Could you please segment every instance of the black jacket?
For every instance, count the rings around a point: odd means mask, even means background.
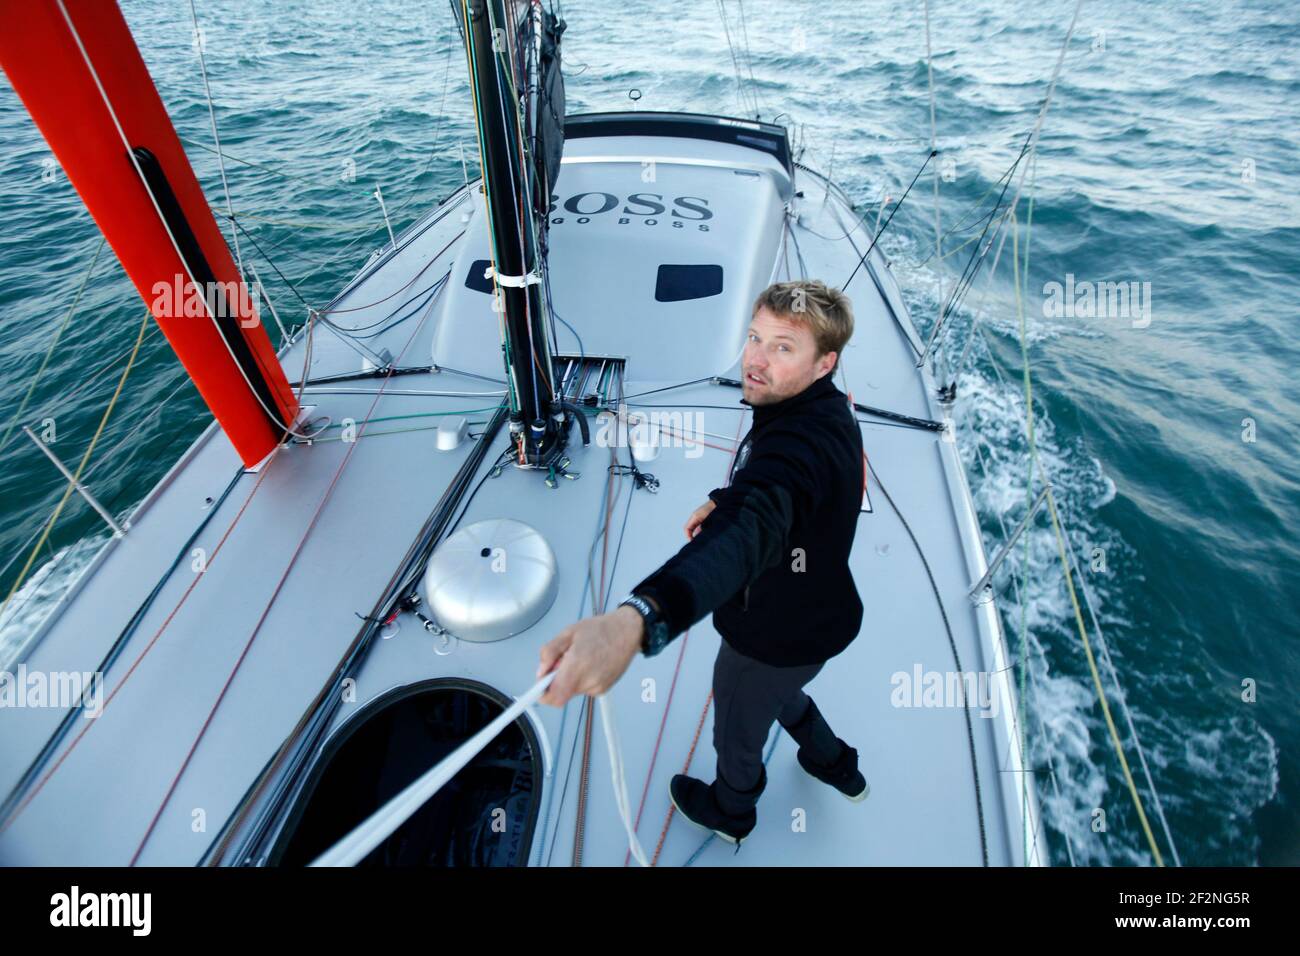
[[[632,593],[653,598],[662,610],[673,638],[712,611],[715,629],[737,652],[778,667],[822,663],[845,649],[859,632],[864,609],[847,564],[862,504],[865,462],[859,425],[847,399],[827,374],[798,394],[773,404],[753,406],[753,424],[738,450],[729,484],[708,494],[717,505],[693,539],[659,569],[632,588]]]

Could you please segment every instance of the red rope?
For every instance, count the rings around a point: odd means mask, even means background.
[[[641,801],[643,809],[663,733],[663,729],[672,700],[672,689],[671,689],[659,735],[652,756]],[[683,768],[683,774],[689,769],[712,698],[711,687]],[[675,808],[670,801],[664,824],[657,842],[651,861],[651,867],[656,865],[668,831]],[[735,441],[737,445],[731,450],[731,461],[728,466],[729,473],[739,448],[740,431],[744,418],[743,412],[739,419]],[[685,651],[685,637],[677,665],[679,670]],[[634,833],[639,826],[642,809],[639,809]],[[672,686],[675,688],[677,674],[675,670]],[[625,859],[625,867],[630,856],[630,848]]]
[[[682,772],[685,773],[689,770],[708,710],[712,700],[712,689],[710,689],[685,762]],[[651,867],[656,865],[670,826],[671,820],[676,807],[670,802],[662,830],[658,840],[654,854],[651,860]]]
[[[100,710],[101,716],[169,625],[205,574],[196,574],[191,582],[148,643],[132,663],[127,671],[105,700]],[[0,834],[11,825],[59,768],[86,734],[99,721],[91,721],[86,724],[52,766],[25,797],[0,827]],[[269,470],[270,462],[269,458],[264,464],[257,480],[245,501],[209,556],[206,567],[209,568],[248,507]],[[272,460],[283,446],[278,446],[271,454]]]
[[[654,746],[633,829],[634,833],[638,831],[645,805],[664,732],[673,699],[678,676],[680,671],[690,633],[689,628],[684,634],[669,691],[656,741]],[[628,866],[631,858],[631,849],[630,845],[625,855],[624,866]]]
[[[212,721],[269,614],[274,604],[343,473],[360,443],[359,439],[364,436],[366,426],[393,375],[391,367],[377,390],[357,436],[338,467],[276,586],[225,683],[151,821],[129,864],[133,867],[138,860]],[[432,312],[436,296],[431,302],[392,366],[400,366],[402,359]],[[264,467],[262,475],[269,469]]]

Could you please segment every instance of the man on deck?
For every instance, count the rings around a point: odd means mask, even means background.
[[[722,640],[713,673],[716,778],[712,785],[680,773],[671,779],[670,796],[677,809],[691,821],[738,845],[756,826],[755,806],[767,782],[761,751],[774,719],[800,744],[797,759],[806,771],[856,801],[866,797],[868,785],[857,767],[857,751],[836,736],[803,687],[858,635],[864,611],[848,563],[863,496],[864,458],[859,425],[845,395],[832,384],[840,353],[854,331],[851,304],[844,294],[812,279],[773,284],[756,299],[742,359],[743,402],[753,408],[753,425],[738,449],[728,486],[714,489],[686,523],[687,545],[638,585],[616,610],[571,624],[542,648],[538,676],[558,670],[541,701],[559,707],[576,694],[601,695],[619,679],[639,650],[649,657],[710,612]]]

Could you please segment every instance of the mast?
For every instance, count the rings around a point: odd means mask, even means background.
[[[285,438],[298,413],[297,403],[272,345],[126,23],[114,2],[74,3],[0,0],[0,64],[72,183],[245,465],[257,464]]]
[[[582,415],[574,406],[564,407],[555,391],[545,249],[550,197],[562,149],[563,89],[559,63],[559,38],[565,23],[530,1],[520,15],[513,0],[453,0],[465,43],[481,156],[485,200],[490,226],[494,307],[503,317],[503,351],[511,404],[511,432],[515,439],[520,465],[543,468],[559,454],[567,438],[568,414]]]

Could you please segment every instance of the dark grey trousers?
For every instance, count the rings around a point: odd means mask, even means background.
[[[825,663],[780,668],[747,657],[734,650],[724,639],[721,643],[713,673],[714,717],[714,745],[717,756],[717,777],[713,788],[719,807],[732,816],[741,816],[752,810],[766,784],[763,752],[773,721],[777,719],[816,764],[832,765],[841,753],[840,742],[803,688],[819,673]]]

